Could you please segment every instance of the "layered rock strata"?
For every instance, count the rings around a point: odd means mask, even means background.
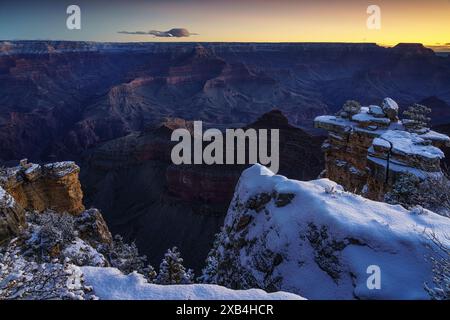
[[[47,210],[52,210],[58,212],[66,212],[75,215],[80,215],[85,209],[82,202],[83,195],[78,177],[80,168],[73,162],[61,162],[42,165],[27,163],[27,160],[22,160],[19,166],[2,169],[0,173],[0,241],[4,240],[10,237],[18,234],[25,223],[25,211],[36,211],[41,212]]]
[[[386,192],[390,191],[395,183],[401,176],[413,174],[422,180],[443,175],[440,164],[445,155],[440,149],[450,144],[450,137],[430,130],[423,134],[407,132],[398,118],[398,105],[391,99],[385,98],[381,106],[374,106],[363,107],[354,114],[343,112],[336,116],[320,116],[315,119],[315,127],[329,131],[328,139],[324,143],[322,147],[325,154],[325,169],[323,176],[341,184],[346,190],[364,195],[371,199],[382,200]]]

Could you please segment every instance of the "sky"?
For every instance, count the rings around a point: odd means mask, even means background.
[[[313,1],[291,0],[132,0],[125,1],[113,0],[51,0],[29,1],[20,0],[10,1],[0,0],[0,39],[9,40],[39,39],[48,40],[72,40],[130,42],[138,41],[253,42],[373,42],[383,45],[394,45],[400,42],[419,42],[437,49],[450,49],[450,0],[374,0],[370,1],[358,0],[317,0]],[[77,4],[81,10],[81,30],[69,30],[66,26],[67,6]],[[136,31],[147,32],[151,30],[166,31],[174,28],[184,28],[195,34],[188,37],[164,37],[147,34],[131,34]],[[380,29],[371,29],[367,28],[367,20],[371,15],[366,12],[370,5],[377,5],[380,10]],[[130,33],[117,33],[123,30]]]

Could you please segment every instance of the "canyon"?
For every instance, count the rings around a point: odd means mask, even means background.
[[[253,122],[264,113],[278,107],[294,125],[311,131],[314,117],[336,111],[346,100],[355,99],[366,105],[377,103],[378,96],[391,96],[402,106],[432,98],[439,102],[432,120],[442,123],[442,114],[446,114],[445,106],[450,103],[450,58],[440,56],[419,44],[399,44],[391,49],[371,44],[307,43],[277,44],[259,43],[107,43],[53,41],[0,41],[0,159],[4,162],[28,158],[32,161],[79,160],[83,152],[101,143],[159,123],[166,117],[178,117],[189,120],[200,120],[231,127]]]
[[[168,247],[175,245],[183,252],[190,253],[185,255],[186,264],[199,271],[213,242],[215,234],[219,231],[240,175],[247,165],[175,165],[171,162],[170,153],[176,142],[170,140],[172,132],[180,127],[193,132],[193,123],[182,119],[167,119],[163,122],[142,132],[132,134],[105,143],[91,152],[83,164],[80,177],[87,206],[93,206],[101,210],[112,232],[121,234],[127,239],[135,241],[141,252],[147,255],[150,262],[156,264]],[[323,158],[320,147],[323,138],[313,136],[289,124],[287,118],[277,109],[263,115],[256,121],[244,127],[256,129],[262,128],[279,130],[280,164],[280,173],[308,180],[317,177],[323,168]]]
[[[70,202],[57,204],[76,214],[82,211],[82,206],[99,208],[112,232],[123,235],[127,241],[135,241],[141,252],[147,254],[151,263],[158,264],[166,248],[177,245],[186,256],[186,265],[199,271],[218,231],[222,225],[240,175],[247,165],[214,166],[172,165],[170,158],[172,132],[179,127],[193,131],[193,121],[202,120],[205,128],[280,129],[280,174],[296,180],[316,179],[325,165],[320,149],[325,131],[313,127],[313,121],[317,116],[335,113],[348,99],[355,99],[366,105],[379,104],[380,97],[392,97],[400,106],[400,112],[411,103],[422,102],[433,107],[432,121],[436,126],[450,122],[450,58],[438,55],[419,44],[400,44],[390,49],[373,44],[305,43],[280,44],[256,43],[110,43],[51,41],[0,41],[0,164],[16,166],[20,159],[27,158],[34,163],[43,164],[26,174],[45,195],[43,184],[58,188],[65,185],[47,179],[45,162],[73,160],[81,167],[80,176],[81,185],[65,193]],[[11,188],[7,193],[16,198],[20,207],[37,209],[50,207],[54,199],[37,197],[21,182],[16,192]],[[8,216],[20,222],[20,214]],[[358,164],[365,170],[366,165],[364,161]]]

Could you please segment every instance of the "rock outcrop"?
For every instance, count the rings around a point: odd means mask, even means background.
[[[407,132],[397,117],[398,106],[392,99],[386,98],[380,106],[363,107],[356,114],[345,116],[320,116],[315,119],[315,126],[328,131],[329,135],[322,147],[325,153],[325,169],[323,176],[341,184],[346,190],[364,195],[371,199],[382,200],[384,196],[402,176],[412,174],[423,180],[432,177],[442,176],[440,162],[444,155],[440,148],[450,145],[450,137],[431,131],[421,134]]]
[[[84,210],[84,206],[82,202],[83,195],[78,177],[80,168],[73,162],[61,162],[42,165],[28,163],[23,159],[18,167],[2,169],[0,173],[0,241],[19,233],[21,228],[25,223],[25,211],[35,211],[42,212],[46,210],[52,210],[58,212],[65,212],[75,215],[80,215]]]
[[[423,283],[432,284],[433,262],[425,257],[435,257],[434,246],[427,232],[432,232],[444,247],[449,247],[450,241],[446,235],[450,226],[450,219],[424,209],[419,213],[404,208],[370,200],[343,190],[341,186],[327,179],[308,181],[295,181],[279,175],[275,175],[266,168],[256,164],[242,173],[222,228],[209,255],[203,275],[204,281],[236,289],[260,288],[270,291],[282,290],[299,294],[308,299],[430,299]],[[378,267],[381,271],[381,285],[379,290],[371,290],[367,284],[370,276],[368,267]]]
[[[29,164],[25,162],[18,166],[5,170],[5,174],[0,177],[0,185],[17,201],[20,206],[29,211],[42,211],[49,209],[59,212],[67,212],[76,215],[81,213],[84,209],[82,201],[83,195],[78,177],[80,169],[74,162],[61,162],[42,165],[34,164]]]

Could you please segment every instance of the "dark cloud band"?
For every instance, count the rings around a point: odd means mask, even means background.
[[[188,29],[182,28],[174,28],[167,31],[149,30],[151,31],[119,31],[118,33],[122,34],[141,35],[152,35],[156,37],[189,37],[193,35],[197,35],[196,33],[192,33],[187,30]]]

